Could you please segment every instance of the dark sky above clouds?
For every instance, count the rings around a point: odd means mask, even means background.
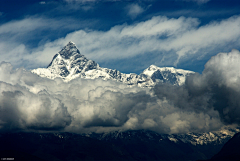
[[[240,2],[237,0],[231,0],[227,1],[219,0],[144,0],[140,1],[122,0],[52,0],[45,1],[32,0],[0,0],[0,60],[9,62],[15,67],[23,67],[27,69],[31,69],[41,67],[45,67],[50,63],[53,56],[57,52],[70,41],[75,42],[82,54],[88,58],[94,60],[100,64],[100,66],[115,69],[127,73],[134,72],[138,74],[152,64],[159,66],[173,66],[194,71],[201,73],[204,68],[204,64],[214,55],[220,52],[230,52],[233,48],[240,50],[240,27],[240,10],[239,12]]]

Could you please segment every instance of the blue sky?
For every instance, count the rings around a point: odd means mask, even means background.
[[[31,69],[41,67],[45,67],[50,63],[53,56],[65,45],[70,41],[75,42],[81,53],[88,58],[96,61],[100,66],[115,69],[125,73],[139,73],[152,64],[162,67],[169,66],[191,70],[201,73],[204,68],[204,64],[213,56],[221,52],[229,52],[233,49],[240,50],[240,0],[234,0],[144,0],[140,1],[122,0],[52,0],[45,1],[32,0],[0,0],[0,61],[10,62],[16,68],[23,67],[27,69]]]

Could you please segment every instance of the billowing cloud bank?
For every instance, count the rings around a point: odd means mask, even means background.
[[[164,84],[160,84],[152,90],[135,87],[130,88],[123,84],[113,81],[104,81],[100,79],[91,80],[81,79],[76,79],[70,82],[66,83],[59,79],[51,80],[39,77],[23,69],[13,70],[9,63],[1,62],[0,67],[0,131],[30,130],[43,131],[64,131],[81,133],[84,132],[105,132],[114,130],[145,129],[153,130],[162,133],[202,132],[203,131],[215,130],[221,127],[225,124],[240,124],[240,64],[240,53],[236,49],[229,53],[221,53],[213,57],[206,63],[205,68],[202,74],[195,74],[187,78],[186,85],[181,87],[177,87]]]

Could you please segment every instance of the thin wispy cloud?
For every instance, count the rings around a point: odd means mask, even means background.
[[[47,30],[49,31],[56,32],[56,30],[60,31],[67,30],[72,30],[81,27],[82,24],[88,26],[92,23],[94,23],[94,21],[89,22],[84,22],[84,21],[77,23],[72,19],[59,20],[55,19],[50,19],[38,17],[30,17],[20,20],[11,21],[4,24],[0,25],[0,36],[1,34],[0,43],[0,59],[3,61],[8,61],[18,67],[25,66],[23,63],[27,63],[28,60],[24,59],[31,55],[32,49],[27,47],[26,47],[25,43],[30,40],[31,40],[38,35],[38,38],[46,38],[45,40],[39,43],[44,43],[45,45],[44,41],[49,41],[48,40],[50,35],[49,34],[47,38],[45,35],[39,35],[39,33],[42,33]],[[47,57],[42,57],[42,60],[47,59],[46,61],[48,61],[49,54],[52,55],[49,52]],[[53,53],[56,50],[52,50]],[[22,60],[22,62],[20,61],[18,60]]]
[[[209,2],[211,0],[182,0],[184,1],[191,2],[195,2],[199,4],[203,4]]]
[[[158,16],[146,21],[140,22],[133,25],[120,25],[113,27],[108,31],[90,31],[80,30],[69,34],[65,37],[46,44],[38,49],[35,49],[32,53],[32,57],[28,57],[30,61],[32,59],[36,62],[47,65],[51,60],[52,57],[59,49],[70,41],[75,41],[81,53],[98,62],[109,60],[130,58],[139,55],[153,53],[158,53],[158,55],[165,56],[164,61],[156,65],[165,65],[166,61],[170,65],[174,65],[176,66],[180,63],[187,61],[193,57],[200,59],[208,54],[228,49],[231,50],[232,46],[239,46],[240,33],[238,27],[240,23],[240,19],[238,15],[218,22],[213,22],[204,26],[198,27],[199,23],[198,19],[181,17],[177,19]],[[42,60],[42,57],[48,57],[49,57],[46,62]]]
[[[30,32],[37,29],[38,28],[42,28],[46,27],[48,19],[38,18],[27,18],[19,21],[11,21],[7,23],[0,26],[0,34],[12,34],[23,33]],[[50,27],[52,27],[51,25]]]
[[[46,2],[45,1],[41,1],[41,2],[38,3],[40,4],[46,4]]]
[[[153,53],[159,53],[154,55],[165,57],[163,62],[159,60],[157,65],[161,66],[168,65],[172,66],[187,61],[193,57],[200,59],[208,54],[213,54],[220,51],[230,50],[234,46],[239,46],[240,33],[239,31],[240,17],[236,16],[217,22],[212,22],[209,24],[199,27],[200,23],[198,19],[181,17],[177,19],[173,18],[170,19],[163,16],[157,16],[145,21],[140,22],[132,25],[118,25],[107,31],[98,31],[80,30],[70,33],[65,37],[56,40],[42,45],[37,48],[29,50],[23,46],[26,46],[18,42],[23,38],[27,39],[32,30],[34,32],[39,29],[50,28],[54,29],[61,27],[74,27],[68,23],[62,23],[57,21],[51,26],[47,26],[51,20],[40,18],[29,18],[18,21],[13,21],[0,26],[0,35],[7,35],[8,39],[1,39],[0,41],[2,45],[1,52],[2,60],[12,62],[14,66],[17,61],[18,64],[24,62],[27,68],[35,68],[41,66],[47,66],[53,55],[59,51],[62,47],[70,41],[76,42],[76,43],[82,54],[86,55],[88,58],[100,62],[108,60],[131,58],[140,55],[145,55]],[[6,53],[10,53],[14,54],[14,51],[18,51],[19,46],[22,48],[22,54],[16,53],[16,57],[12,56],[6,56]],[[22,57],[19,60],[15,59],[17,57]],[[10,41],[12,42],[7,45],[5,44]],[[146,67],[150,65],[147,63]]]
[[[77,3],[81,3],[90,2],[95,2],[97,0],[63,0],[69,3],[75,3],[73,2]]]
[[[192,0],[200,4],[206,3],[210,1],[211,0]]]
[[[133,19],[134,19],[139,15],[145,11],[140,5],[136,4],[131,4],[126,7],[126,8],[128,16],[129,16]]]
[[[122,1],[120,0],[64,0],[65,2],[70,3],[84,3],[97,2],[95,3],[102,2],[113,2]]]

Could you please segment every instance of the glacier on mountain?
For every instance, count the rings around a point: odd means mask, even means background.
[[[47,68],[41,68],[33,69],[32,72],[42,77],[46,77],[52,79],[59,77],[63,79],[66,82],[70,81],[78,77],[86,79],[92,79],[101,78],[104,80],[109,80],[109,79],[128,84],[129,86],[136,85],[140,87],[152,87],[159,82],[168,83],[179,86],[184,84],[186,76],[195,72],[181,69],[176,69],[172,67],[165,67],[161,68],[154,65],[152,65],[146,69],[139,75],[134,73],[126,74],[122,73],[115,69],[115,70],[100,67],[95,61],[87,59],[84,55],[80,54],[80,52],[74,43],[70,41],[62,50],[55,55],[50,63]]]

